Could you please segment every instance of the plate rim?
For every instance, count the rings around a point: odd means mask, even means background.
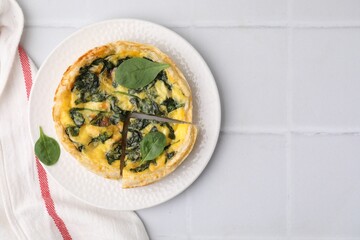
[[[65,187],[48,169],[48,166],[44,165],[41,161],[39,161],[49,176],[61,187],[67,192],[79,200],[97,208],[110,210],[133,211],[155,207],[174,198],[182,193],[192,185],[200,176],[212,158],[218,142],[221,129],[222,117],[221,99],[220,98],[219,89],[216,83],[214,76],[205,60],[199,52],[183,37],[176,32],[164,26],[157,23],[141,19],[133,18],[114,18],[89,24],[80,28],[59,42],[47,56],[44,60],[33,78],[32,90],[30,91],[29,100],[28,123],[28,128],[32,144],[35,145],[35,139],[31,130],[31,109],[32,103],[34,101],[34,89],[38,83],[38,78],[47,62],[52,56],[59,49],[70,39],[82,32],[100,25],[109,23],[124,22],[128,21],[131,22],[138,22],[142,24],[154,25],[157,28],[172,34],[183,41],[187,46],[199,59],[213,82],[216,91],[215,102],[220,113],[217,116],[216,134],[214,135],[215,140],[209,151],[209,156],[203,164],[200,170],[193,175],[194,176],[192,181],[188,181],[180,191],[175,192],[155,203],[147,205],[143,207],[118,209],[120,208],[114,208],[97,205],[77,195],[73,192]],[[198,123],[192,123],[196,125]]]

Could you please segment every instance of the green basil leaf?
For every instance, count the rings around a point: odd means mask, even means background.
[[[36,156],[38,157],[40,161],[46,165],[51,165],[55,164],[58,160],[60,156],[60,147],[56,140],[52,138],[45,135],[41,127],[40,128],[40,136],[36,143],[35,144],[35,148],[34,148]]]
[[[130,89],[136,89],[141,88],[147,85],[155,79],[159,72],[170,66],[168,64],[164,64],[155,62],[142,58],[132,58],[127,60],[120,64],[120,65],[115,71],[115,82],[121,85]]]
[[[149,132],[143,139],[140,143],[141,157],[142,155],[142,162],[144,162],[155,159],[157,157],[163,152],[166,145],[166,138],[164,134],[160,132]]]

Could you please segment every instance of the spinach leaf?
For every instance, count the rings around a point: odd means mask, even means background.
[[[156,80],[157,79],[164,82],[165,86],[169,89],[167,90],[172,90],[172,86],[168,83],[168,80],[166,72],[163,70],[156,76]]]
[[[140,148],[136,148],[132,150],[127,152],[127,159],[133,162],[134,162],[141,159],[141,157]]]
[[[150,167],[148,166],[152,163],[156,163],[156,161],[154,160],[151,160],[147,161],[139,166],[131,169],[129,170],[136,173],[144,171]]]
[[[72,136],[74,137],[79,135],[79,132],[80,128],[76,126],[69,126],[71,127],[67,127],[65,130],[65,131],[68,136]]]
[[[111,151],[110,151],[106,153],[106,157],[109,164],[111,164],[115,161],[120,159],[121,157],[121,150],[120,153],[115,152]]]
[[[168,160],[172,159],[176,153],[177,152],[173,151],[171,152],[167,152],[166,155],[165,164],[166,164]]]
[[[71,118],[78,127],[82,126],[84,124],[85,120],[82,114],[79,112],[80,110],[76,108],[72,108],[71,110],[70,108],[70,116]]]
[[[176,110],[176,109],[184,106],[184,104],[181,104],[176,101],[172,98],[168,98],[166,99],[160,104],[166,106],[167,110],[168,113],[174,110]]]
[[[114,93],[125,95],[135,98],[140,98],[138,96],[128,93],[121,91],[114,91]]]
[[[173,158],[174,154],[175,156],[175,151],[173,151],[171,152],[166,154],[167,160],[171,160],[169,159]]]
[[[156,126],[153,126],[150,131],[151,132],[157,132],[158,130]]]
[[[123,110],[115,104],[118,101],[116,97],[112,96],[109,97],[110,103],[110,110],[112,111],[107,111],[85,108],[74,108],[70,109],[70,113],[71,117],[75,123],[76,125],[80,127],[85,121],[83,115],[79,112],[83,111],[87,111],[96,112],[98,113],[94,118],[90,120],[90,124],[94,125],[95,126],[105,127],[110,125],[111,124],[115,125],[119,123],[120,121],[125,119],[128,112]]]
[[[167,144],[169,145],[165,146],[164,151],[169,149],[171,146],[171,144]]]
[[[72,142],[75,144],[76,149],[80,152],[82,152],[85,148],[86,147],[82,144],[76,142]]]
[[[70,126],[65,129],[65,133],[69,136],[69,139],[74,145],[79,152],[82,152],[85,148],[86,147],[82,144],[73,140],[71,137],[74,136],[78,136],[80,128],[76,126]]]
[[[89,143],[88,145],[92,144],[97,145],[97,143],[101,142],[102,143],[106,143],[104,142],[112,137],[112,134],[110,134],[106,132],[103,133],[100,133],[97,137],[93,138],[92,139]]]
[[[155,100],[158,96],[158,93],[155,87],[147,87],[145,90],[147,96],[150,100],[155,101]],[[154,81],[153,83],[155,83]],[[150,83],[149,85],[151,85]]]
[[[81,73],[81,69],[80,71],[80,75],[77,76],[72,90],[77,90],[81,92],[88,92],[92,93],[96,92],[96,91],[99,86],[99,79],[97,75],[89,71],[83,70],[85,72]]]
[[[87,108],[81,108],[75,107],[77,108],[71,108],[70,111],[88,111],[97,112],[101,112],[105,113],[108,111],[100,110],[93,109]]]
[[[121,157],[122,152],[121,145],[118,143],[116,143],[114,148],[106,153],[106,157],[109,164],[112,164],[115,160],[119,160]]]
[[[153,62],[143,58],[133,58],[126,60],[121,64],[115,71],[115,79],[116,83],[131,89],[136,89],[141,88],[147,85],[154,80],[158,73],[168,67],[170,65],[159,63]]]
[[[129,100],[132,105],[134,105],[138,110],[140,107],[140,100],[137,98],[130,98],[130,100]]]
[[[91,102],[101,102],[105,100],[107,96],[105,95],[107,94],[99,92],[94,94],[91,96]]]
[[[76,99],[74,103],[77,105],[77,104],[89,102],[101,102],[105,100],[108,94],[97,91],[95,93],[85,92],[82,91],[77,94],[78,98]]]
[[[89,72],[94,73],[91,70],[92,67],[99,65],[101,65],[100,73],[106,70],[109,72],[116,66],[110,61],[104,58],[97,58],[90,64],[86,66],[81,67],[79,71],[80,75]]]
[[[85,103],[90,101],[91,97],[91,93],[86,91],[80,91],[76,94],[78,98],[76,99],[74,103],[77,105],[81,103]]]
[[[169,132],[168,137],[173,140],[176,137],[175,134],[174,130],[168,122],[165,122],[160,125],[163,126],[165,125],[169,130]]]
[[[60,147],[56,140],[44,134],[42,127],[40,127],[40,136],[36,143],[34,148],[36,156],[38,157],[40,161],[46,165],[51,165],[55,164],[58,160],[60,156]]]
[[[129,59],[131,59],[131,57],[124,57],[126,58],[118,59],[116,64],[114,65],[117,67],[123,63],[125,61]]]
[[[136,129],[141,130],[143,129],[150,124],[150,120],[148,119],[134,119],[134,120],[130,122],[129,127],[129,129]]]
[[[128,93],[131,94],[139,93],[143,91],[143,88],[138,88],[140,89],[128,89]]]
[[[99,110],[92,109],[86,108],[71,108],[70,111],[70,115],[76,125],[79,127],[83,125],[85,121],[85,119],[81,113],[79,112],[82,111],[88,111],[95,112],[99,113],[90,121],[90,124],[97,126],[108,126],[110,125],[108,116],[106,117],[110,112]]]
[[[140,147],[142,159],[142,163],[146,162],[147,161],[155,159],[157,157],[163,152],[166,145],[166,138],[164,134],[160,132],[149,132],[143,139],[140,143]]]
[[[95,65],[97,65],[102,64],[103,66],[100,72],[103,72],[105,70],[109,71],[115,67],[115,65],[111,62],[103,58],[99,58],[95,60],[94,60],[89,67],[89,68]]]
[[[113,113],[110,117],[110,123],[114,125],[118,124],[120,121],[124,121],[128,112],[123,110],[118,106],[117,107],[118,99],[114,96],[109,96],[108,99],[110,103],[110,110],[114,112]]]
[[[79,74],[75,79],[74,85],[72,91],[76,90],[78,98],[76,99],[75,104],[85,103],[91,101],[96,102],[100,102],[106,100],[106,94],[99,92],[99,88],[100,84],[99,81],[99,77],[96,73],[92,72],[92,67],[101,65],[100,73],[106,70],[109,75],[110,70],[115,67],[111,62],[103,58],[99,58],[95,60],[89,65],[81,68],[80,67]]]
[[[143,99],[139,102],[140,110],[142,113],[159,116],[163,114],[160,109],[157,103],[147,98],[148,99]],[[130,101],[131,103],[131,100]]]
[[[111,111],[115,112],[118,113],[116,112],[120,112],[122,111],[120,107],[117,106],[118,100],[115,96],[110,96],[108,99],[110,103],[110,107]]]
[[[115,113],[111,115],[109,119],[110,123],[114,125],[117,125],[120,121],[124,119],[124,116],[122,114],[118,113]]]
[[[137,147],[142,139],[142,135],[139,131],[132,129],[128,129],[128,138],[126,140],[126,145],[128,149],[133,149]]]
[[[90,122],[91,125],[102,127],[106,127],[110,125],[111,124],[110,119],[108,115],[102,112],[98,113]]]

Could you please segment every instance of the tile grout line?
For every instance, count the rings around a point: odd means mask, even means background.
[[[234,21],[230,21],[221,23],[211,22],[203,22],[197,23],[193,22],[190,24],[180,24],[176,23],[165,25],[166,27],[171,28],[231,28],[287,28],[297,28],[301,29],[316,28],[322,29],[333,28],[360,28],[360,21],[348,21],[326,22],[320,22],[294,21],[290,23],[287,19],[286,21],[244,21],[240,22]],[[73,28],[77,29],[86,26],[96,23],[101,21],[91,22],[79,22],[79,24],[58,22],[52,22],[45,24],[35,21],[25,24],[25,28]]]
[[[221,235],[217,236],[218,235],[206,236],[200,235],[195,235],[190,239],[203,240],[287,240],[287,239],[282,237],[266,236],[260,237],[262,236],[248,236],[244,235],[239,237],[240,236],[225,236]],[[313,240],[311,239],[303,239],[306,240]],[[302,238],[301,240],[303,240]],[[346,238],[345,240],[347,240]]]
[[[320,136],[331,135],[335,136],[339,135],[350,136],[360,136],[360,130],[358,129],[341,129],[337,130],[311,129],[302,128],[282,129],[274,129],[268,128],[270,129],[262,128],[247,128],[249,129],[243,128],[240,129],[236,128],[227,128],[219,130],[224,134],[245,135],[274,135],[285,136],[289,132],[292,134],[307,136]]]
[[[360,136],[360,132],[358,131],[352,131],[342,132],[336,131],[328,132],[324,132],[318,131],[320,132],[315,132],[309,131],[311,132],[307,132],[299,131],[301,132],[295,131],[291,131],[292,135],[293,134],[305,136]]]
[[[237,21],[218,23],[214,22],[210,22],[196,23],[191,26],[201,28],[259,28],[284,28],[286,29],[290,27],[293,29],[310,29],[317,28],[315,29],[331,28],[329,29],[336,28],[360,28],[360,21],[348,21],[326,22],[322,22],[300,21],[292,21],[285,20],[287,21],[264,21],[266,22],[258,21],[251,21],[235,22]],[[180,25],[178,26],[174,25],[169,27],[187,27],[184,25]]]
[[[233,128],[228,129],[224,128],[226,129],[222,129],[219,131],[223,134],[227,134],[242,135],[281,135],[285,135],[287,132],[287,130],[275,129],[251,129],[253,128],[247,129],[231,129]]]
[[[293,0],[287,0],[287,60],[286,83],[286,106],[287,112],[286,119],[287,123],[286,140],[286,239],[291,239],[292,238],[291,234],[292,230],[291,220],[292,216],[292,189],[291,191],[292,183],[291,171],[292,167],[292,153],[291,155],[292,143],[291,133],[292,127],[292,122],[293,90],[293,53],[292,51],[293,47],[293,27],[292,19],[293,13],[292,11],[293,7]]]

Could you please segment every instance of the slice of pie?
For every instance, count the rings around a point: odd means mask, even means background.
[[[197,130],[195,126],[191,124],[183,123],[161,122],[147,119],[130,119],[127,134],[125,156],[125,165],[123,171],[123,175],[122,184],[123,188],[128,188],[141,186],[149,184],[162,178],[176,169],[192,150],[197,134]],[[144,160],[143,152],[141,150],[141,143],[148,134],[160,131],[165,137],[165,142],[164,147],[159,156],[153,159]]]
[[[181,139],[182,144],[176,145],[176,153],[168,164],[160,164],[164,161],[153,160],[159,163],[155,174],[148,174],[150,170],[138,172],[131,171],[129,167],[140,163],[135,161],[124,168],[124,157],[128,161],[135,152],[129,150],[125,140],[130,137],[125,137],[124,125],[130,113],[135,112],[192,123],[192,100],[190,88],[183,75],[172,60],[158,49],[152,46],[133,42],[119,41],[89,50],[66,70],[57,89],[54,99],[53,117],[57,134],[63,146],[83,165],[90,170],[107,178],[116,179],[121,178],[120,168],[124,169],[124,187],[131,187],[140,186],[151,182],[164,176],[175,169],[186,157],[191,150],[196,138],[196,128],[189,124],[178,124],[172,125],[176,135]],[[154,74],[149,82],[140,87],[130,87],[117,79],[121,78],[130,81],[141,81],[145,78],[149,79],[150,74]],[[146,134],[145,129],[139,129],[135,128],[132,120],[129,136],[136,130],[142,134]],[[164,131],[169,128],[162,125],[151,123]],[[125,176],[134,179],[141,175],[142,180],[126,180]],[[161,155],[166,155],[173,147],[169,148]],[[141,62],[145,63],[144,67],[137,64]],[[131,65],[128,69],[124,71],[126,65]],[[149,164],[149,169],[154,169],[153,165]],[[159,71],[154,71],[153,64]],[[160,69],[160,65],[165,67]]]

